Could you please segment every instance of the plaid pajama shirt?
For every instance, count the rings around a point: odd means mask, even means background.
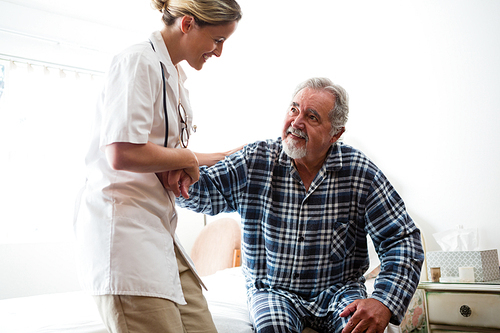
[[[366,297],[363,276],[369,265],[366,235],[370,235],[381,260],[381,271],[375,282],[375,290],[371,296],[386,305],[392,313],[391,322],[399,325],[418,284],[423,257],[420,232],[406,212],[403,201],[383,174],[365,155],[350,146],[339,143],[333,145],[321,169],[307,191],[292,161],[282,150],[281,139],[255,142],[210,168],[200,167],[200,180],[190,188],[190,199],[177,199],[179,206],[211,215],[236,211],[241,215],[243,231],[242,245],[243,269],[246,279],[252,319],[256,313],[252,306],[252,297],[259,291],[268,291],[287,298],[302,317],[313,317],[338,316],[353,295],[357,298]]]

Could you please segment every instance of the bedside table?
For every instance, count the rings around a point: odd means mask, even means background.
[[[500,280],[495,281],[471,283],[455,283],[421,282],[417,288],[425,291],[425,307],[428,333],[459,332],[500,332]]]

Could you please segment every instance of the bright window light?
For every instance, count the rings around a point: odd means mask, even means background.
[[[2,147],[0,157],[0,183],[2,187],[3,198],[0,202],[0,243],[64,242],[72,240],[73,211],[76,195],[85,182],[84,160],[89,140],[91,119],[94,113],[97,93],[102,85],[102,78],[98,76],[19,62],[0,61],[0,140]]]

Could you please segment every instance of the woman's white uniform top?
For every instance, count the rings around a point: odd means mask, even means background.
[[[191,264],[187,255],[175,238],[177,219],[173,194],[165,190],[154,173],[137,173],[110,169],[104,151],[105,146],[117,142],[144,144],[150,142],[163,146],[165,138],[165,120],[163,104],[163,85],[160,61],[165,66],[166,96],[169,130],[168,147],[179,147],[180,122],[177,108],[180,99],[191,123],[192,114],[187,91],[183,86],[185,75],[181,68],[173,65],[160,33],[156,32],[151,35],[150,40],[127,48],[113,59],[105,83],[104,89],[98,103],[90,148],[86,158],[87,172],[87,181],[81,197],[75,225],[80,280],[84,290],[94,295],[116,294],[146,296],[165,298],[180,304],[185,304],[179,277],[174,248],[175,242]]]

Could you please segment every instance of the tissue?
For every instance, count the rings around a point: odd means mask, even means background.
[[[431,268],[440,268],[441,276],[441,281],[450,281],[459,280],[461,268],[468,268],[472,274],[471,281],[482,282],[496,280],[500,279],[500,274],[498,254],[497,249],[487,250],[479,250],[478,245],[477,228],[470,228],[464,229],[461,225],[457,228],[432,234],[443,251],[428,251],[426,254],[428,274],[431,277]]]
[[[432,234],[436,241],[443,251],[474,251],[478,250],[478,245],[477,228],[469,228],[465,229],[460,225],[455,229],[447,230]]]

